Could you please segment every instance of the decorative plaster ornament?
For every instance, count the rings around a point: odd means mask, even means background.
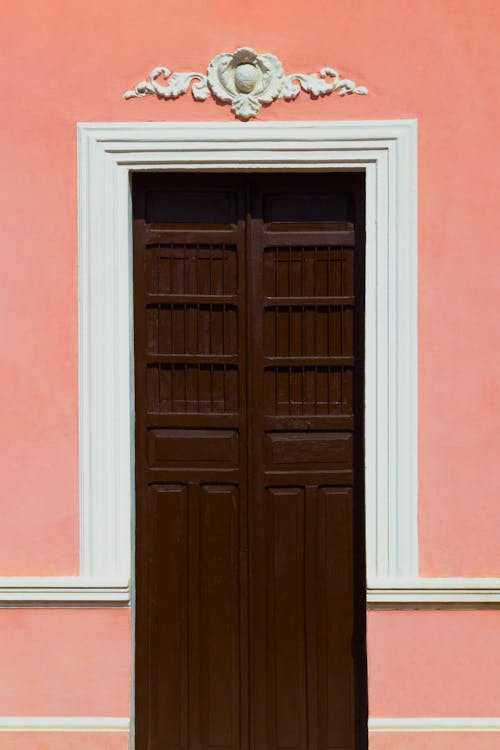
[[[148,94],[156,95],[160,99],[174,99],[186,93],[190,87],[193,98],[198,101],[203,101],[212,95],[216,101],[231,104],[231,108],[236,117],[245,120],[256,117],[263,105],[269,105],[279,97],[288,101],[296,98],[301,89],[315,98],[337,92],[342,96],[349,94],[363,95],[369,93],[366,87],[357,85],[349,79],[341,79],[337,71],[328,67],[322,68],[318,74],[306,74],[298,73],[285,76],[282,65],[278,58],[271,54],[260,54],[249,48],[240,48],[232,53],[224,52],[218,55],[209,63],[207,74],[194,72],[172,73],[166,67],[156,67],[145,81],[140,82],[135,88],[125,92],[124,99],[142,97]],[[166,80],[166,86],[157,82],[161,75]]]

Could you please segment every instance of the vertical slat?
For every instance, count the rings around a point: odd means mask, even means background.
[[[210,365],[206,364],[199,366],[198,370],[199,374],[200,394],[200,405],[199,409],[200,415],[203,414],[210,413],[211,408],[210,405]]]
[[[179,354],[184,352],[185,340],[185,323],[183,306],[178,304],[172,306],[172,347],[171,352]]]
[[[147,395],[146,399],[147,409],[150,412],[154,412],[159,411],[160,405],[160,385],[159,368],[155,365],[147,367],[146,377]]]
[[[159,333],[160,329],[159,320],[159,312],[158,307],[150,306],[146,308],[146,323],[147,327],[146,334],[146,351],[153,353],[159,351]]]
[[[213,296],[215,289],[213,269],[213,246],[209,244],[209,294]]]

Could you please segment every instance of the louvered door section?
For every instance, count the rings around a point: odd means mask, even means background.
[[[363,183],[361,175],[211,175],[139,175],[134,184],[134,274],[136,425],[136,749],[141,750],[350,750],[366,748],[366,698],[364,641],[363,436]]]
[[[245,236],[241,195],[236,189],[203,191],[193,185],[175,190],[136,191],[136,211],[134,252],[135,270],[137,556],[141,563],[137,583],[136,693],[137,697],[136,729],[139,750],[210,748],[236,750],[244,746],[246,706],[246,606],[245,566],[241,564],[241,550],[246,547],[245,300]]]

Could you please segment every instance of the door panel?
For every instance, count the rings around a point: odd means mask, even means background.
[[[269,747],[305,748],[307,727],[306,716],[306,657],[304,632],[303,628],[305,580],[304,562],[305,552],[303,537],[305,525],[305,488],[293,487],[268,487],[264,499],[264,515],[265,568],[267,580],[265,607],[265,621],[268,646],[266,653],[266,675],[254,675],[261,684],[266,684],[268,697],[268,715],[272,722],[268,724],[267,741]]]
[[[150,682],[156,687],[148,694],[150,730],[153,740],[149,746],[153,748],[187,748],[188,714],[188,635],[186,631],[188,608],[187,588],[188,566],[188,488],[184,485],[151,485],[148,494],[148,505],[149,569],[151,582],[149,612],[151,630],[149,636],[152,645],[163,642],[166,647],[155,651],[155,658],[149,662]],[[169,571],[168,575],[160,576],[154,574],[159,570]]]
[[[207,191],[177,183],[175,190],[152,177],[134,192],[134,287],[135,295],[137,592],[136,661],[136,733],[138,749],[158,750],[206,748],[233,749],[242,747],[247,700],[246,655],[247,590],[245,564],[241,551],[246,544],[246,486],[242,478],[246,467],[245,346],[245,229],[241,191],[232,187],[218,190],[213,183]]]
[[[363,307],[362,178],[358,175],[298,175],[291,179],[276,175],[137,175],[134,184],[134,284],[136,404],[136,750],[247,750],[362,748],[366,742],[366,694],[364,658],[363,418]]]
[[[239,508],[237,488],[233,485],[203,485],[192,489],[190,568],[191,593],[190,610],[190,685],[192,714],[190,724],[192,746],[218,748],[239,748],[239,592],[238,569],[238,518]]]
[[[249,455],[250,516],[251,654],[251,692],[254,702],[253,720],[254,748],[353,748],[355,739],[353,700],[354,664],[350,645],[353,634],[353,516],[352,487],[354,483],[354,314],[356,302],[354,278],[354,226],[348,222],[327,220],[338,211],[341,200],[304,191],[304,186],[280,185],[274,194],[272,182],[263,180],[252,191],[249,268],[249,326],[252,333],[252,366],[249,384],[249,404],[264,404],[264,409],[249,409],[249,431],[252,436]]]

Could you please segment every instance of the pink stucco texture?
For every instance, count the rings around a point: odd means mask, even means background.
[[[0,661],[2,677],[0,681],[0,716],[104,716],[127,717],[130,709],[130,619],[128,610],[21,610],[0,610]],[[0,749],[2,737],[0,732]]]
[[[371,716],[384,717],[497,716],[499,708],[500,611],[458,611],[410,611],[390,612],[370,612],[368,618],[369,682],[369,706]]]
[[[129,745],[127,732],[107,733],[86,732],[82,733],[56,732],[9,732],[3,734],[0,738],[2,750],[128,750]],[[482,746],[478,750],[483,750]],[[490,749],[485,746],[485,750]]]
[[[140,120],[231,120],[231,112],[210,101],[195,104],[189,96],[167,103],[150,98],[125,102],[120,94],[160,63],[178,70],[203,69],[216,52],[245,44],[276,53],[289,71],[310,71],[329,63],[371,90],[368,97],[332,97],[313,102],[304,94],[292,103],[279,102],[261,112],[260,119],[366,119],[419,118],[419,508],[422,573],[430,575],[491,575],[500,573],[500,546],[496,541],[500,473],[495,470],[499,412],[498,379],[500,348],[495,332],[500,276],[495,272],[500,216],[496,206],[499,167],[496,128],[499,106],[495,27],[500,10],[496,2],[372,2],[368,0],[332,5],[314,0],[304,12],[303,2],[256,2],[242,6],[227,2],[152,2],[145,11],[132,1],[4,0],[0,33],[2,181],[0,191],[1,250],[1,406],[0,445],[3,509],[0,531],[0,568],[3,574],[70,574],[77,571],[77,515],[76,122]]]
[[[324,0],[258,0],[243,4],[226,0],[152,0],[146,5],[130,0],[3,0],[0,30],[0,146],[2,173],[0,184],[0,470],[1,482],[0,575],[74,575],[78,570],[76,122],[82,121],[233,120],[230,109],[186,96],[174,102],[160,102],[151,97],[125,102],[120,95],[160,63],[176,70],[202,70],[216,53],[245,45],[280,56],[286,71],[313,71],[330,64],[371,91],[367,97],[329,97],[314,101],[302,93],[294,103],[278,102],[260,112],[259,120],[348,120],[418,118],[419,137],[419,309],[419,521],[420,571],[425,576],[500,576],[498,439],[500,346],[498,331],[500,213],[497,206],[499,163],[497,123],[499,118],[498,34],[500,4],[494,0],[415,0],[359,0],[333,4]],[[129,715],[129,617],[127,611],[65,610],[0,611],[0,715]],[[403,612],[370,612],[368,642],[371,716],[498,715],[498,670],[493,667],[500,629],[499,612]],[[2,734],[0,746],[13,750],[123,750],[125,735]],[[411,736],[375,734],[372,749],[450,750],[456,747],[493,750],[491,735]]]
[[[498,750],[500,736],[496,732],[480,734],[476,732],[439,732],[431,733],[425,732],[412,734],[395,732],[393,733],[372,733],[369,742],[370,750]]]

